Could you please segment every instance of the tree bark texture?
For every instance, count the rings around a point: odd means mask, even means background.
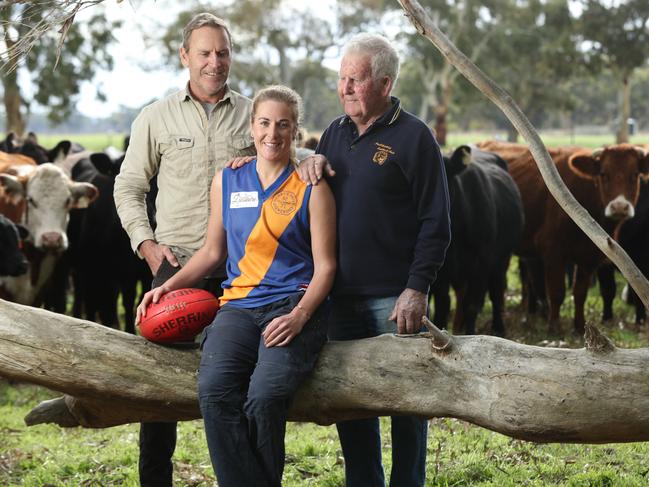
[[[3,98],[6,116],[5,131],[8,133],[13,132],[20,137],[24,135],[26,123],[21,110],[23,105],[23,101],[18,84],[17,74],[18,58],[9,56],[8,60],[3,68],[2,78],[2,82],[4,93]],[[6,8],[4,12],[0,15],[2,19],[3,25],[0,29],[7,51],[11,50],[16,46],[16,42],[11,36],[8,29],[9,17],[12,9]]]
[[[7,133],[13,132],[21,138],[25,131],[26,123],[21,110],[23,102],[17,80],[17,75],[16,71],[11,71],[3,74],[2,82],[4,91],[3,97],[6,117],[5,129]]]
[[[618,95],[619,103],[618,127],[616,133],[616,143],[620,144],[629,142],[629,133],[628,120],[630,116],[630,110],[631,89],[630,76],[625,74],[621,77],[620,84],[620,90]]]
[[[490,336],[450,336],[431,326],[431,332],[415,336],[385,335],[370,339],[326,344],[313,374],[299,390],[289,413],[290,420],[330,424],[340,420],[381,415],[408,414],[429,417],[456,417],[515,438],[543,442],[574,442],[595,443],[649,440],[649,349],[619,350],[594,329],[587,330],[587,348],[572,350],[529,346]],[[39,384],[68,395],[41,404],[26,417],[28,425],[51,422],[66,426],[105,427],[132,422],[184,420],[200,417],[196,394],[196,376],[200,354],[197,350],[181,350],[150,343],[141,338],[89,322],[0,300],[0,375],[11,379]]]
[[[460,51],[435,25],[428,14],[416,0],[398,0],[402,7],[419,33],[429,39],[446,59],[489,99],[497,105],[527,142],[543,178],[550,192],[565,211],[594,243],[617,267],[629,282],[644,304],[649,308],[649,283],[625,252],[598,224],[578,202],[564,184],[538,133],[510,95],[488,77]]]

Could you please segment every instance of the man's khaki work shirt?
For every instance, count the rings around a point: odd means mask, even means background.
[[[216,105],[208,118],[202,105],[192,97],[187,87],[144,108],[132,124],[130,143],[120,173],[116,179],[114,193],[117,211],[135,252],[143,241],[150,239],[170,247],[183,264],[203,244],[210,211],[209,190],[216,170],[224,167],[225,162],[234,157],[255,154],[250,128],[251,100],[227,88],[225,95]],[[147,216],[145,197],[150,188],[150,180],[157,175],[158,191],[156,202],[156,229],[154,234]]]

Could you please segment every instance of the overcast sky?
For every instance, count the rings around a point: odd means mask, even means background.
[[[114,60],[114,68],[111,72],[99,71],[93,83],[84,83],[77,109],[86,115],[105,118],[122,105],[129,107],[138,107],[155,98],[159,98],[171,89],[182,86],[186,79],[186,73],[176,71],[172,68],[152,71],[146,71],[141,65],[159,63],[161,57],[154,49],[146,49],[143,33],[154,27],[156,22],[167,24],[173,20],[175,12],[167,7],[168,2],[156,2],[152,0],[136,0],[117,2],[113,0],[105,0],[104,5],[107,17],[111,20],[121,20],[124,25],[113,34],[117,40],[111,47]],[[96,100],[94,84],[100,86],[107,98],[106,103]],[[83,20],[93,14],[92,6],[78,15],[78,20]]]
[[[159,25],[169,25],[182,7],[183,3],[166,0],[128,0],[118,3],[114,0],[107,0],[103,3],[108,18],[112,20],[122,20],[124,26],[114,33],[117,41],[111,48],[114,59],[114,69],[110,72],[103,71],[98,73],[93,83],[86,83],[82,88],[80,101],[77,105],[78,110],[87,115],[97,117],[107,117],[121,106],[139,107],[151,100],[162,97],[170,90],[182,87],[187,80],[186,71],[178,72],[172,68],[147,71],[142,68],[142,64],[161,64],[158,49],[147,48],[143,32],[147,32]],[[334,0],[320,0],[308,3],[297,0],[289,0],[298,8],[307,8],[319,10],[323,16],[332,17]],[[100,86],[107,98],[106,102],[96,101],[94,85]],[[93,6],[78,14],[77,20],[82,20],[93,15]]]

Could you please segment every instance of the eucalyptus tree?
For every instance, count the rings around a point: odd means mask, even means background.
[[[419,117],[426,121],[433,120],[436,137],[442,146],[446,143],[448,117],[460,77],[459,72],[453,68],[429,42],[412,29],[403,16],[399,3],[383,0],[339,0],[339,21],[342,30],[350,33],[368,28],[382,30],[387,33],[398,31],[394,36],[402,45],[403,53],[404,82],[402,86],[397,83],[396,94],[412,103],[416,100],[419,107],[412,108]],[[502,31],[503,15],[509,8],[512,0],[426,0],[421,3],[448,38],[465,53],[469,59],[480,64],[491,55],[491,45]],[[418,89],[417,93],[413,95],[413,89]]]
[[[575,19],[570,10],[567,0],[513,0],[503,12],[499,35],[493,37],[488,56],[484,57],[481,67],[504,89],[508,92],[526,115],[536,124],[540,124],[553,112],[572,110],[575,101],[570,82],[578,76],[585,74],[583,59],[578,49],[578,40]],[[508,140],[516,142],[518,134],[510,124],[508,130]]]
[[[291,86],[302,96],[304,104],[304,112],[303,127],[312,132],[322,132],[341,111],[337,93],[337,85],[338,75],[335,70],[329,69],[320,62],[312,61],[308,59],[303,59],[293,64]]]
[[[158,40],[163,47],[168,65],[180,66],[177,54],[183,26],[196,14],[208,9],[226,20],[232,32],[234,57],[230,77],[230,85],[247,96],[251,96],[261,87],[275,83],[280,83],[292,86],[304,98],[305,126],[311,130],[322,130],[339,111],[336,95],[336,73],[322,65],[328,51],[336,48],[332,22],[317,16],[312,10],[296,9],[294,3],[284,0],[245,0],[233,1],[225,0],[208,6],[202,2],[190,3],[177,17],[174,22],[166,26]]]
[[[579,0],[584,9],[580,19],[580,26],[585,44],[584,48],[591,65],[609,68],[618,82],[618,125],[616,137],[618,143],[628,142],[628,127],[627,123],[631,110],[631,96],[632,78],[639,68],[646,66],[649,55],[649,2],[642,0],[615,1],[611,0]]]
[[[297,10],[292,3],[285,0],[224,0],[208,5],[203,2],[189,3],[185,9],[177,16],[176,20],[165,28],[159,40],[163,46],[169,62],[179,64],[177,52],[183,26],[197,13],[208,10],[227,20],[232,32],[235,61],[232,66],[231,81],[241,91],[249,95],[262,86],[272,83],[291,84],[295,66],[303,59],[320,65],[326,52],[334,43],[332,25],[308,10]]]
[[[121,24],[107,20],[101,7],[97,7],[87,22],[65,22],[59,32],[51,30],[40,30],[57,8],[46,2],[4,2],[0,11],[0,34],[3,47],[0,57],[4,107],[6,118],[5,129],[21,135],[25,130],[30,109],[34,102],[46,108],[49,121],[56,123],[69,117],[80,92],[82,83],[93,79],[98,69],[112,69],[113,60],[108,47],[115,39],[112,32]],[[29,49],[11,51],[13,47],[20,45],[21,41],[34,36],[36,31],[39,35],[38,41],[29,45]],[[101,90],[97,89],[98,98],[103,98]]]

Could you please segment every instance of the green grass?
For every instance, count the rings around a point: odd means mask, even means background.
[[[125,134],[116,133],[112,134],[108,133],[102,133],[100,134],[46,134],[38,135],[38,143],[48,149],[55,147],[57,143],[63,140],[69,140],[80,144],[87,149],[93,151],[102,151],[109,146],[114,146],[121,151]],[[2,139],[6,136],[3,134]]]
[[[649,447],[647,443],[597,445],[537,444],[512,439],[455,419],[434,419],[430,421],[427,469],[427,486],[550,486],[557,485],[580,486],[647,486],[649,468],[646,463]],[[0,384],[0,398],[7,394],[0,404],[0,485],[7,486],[137,486],[137,425],[118,426],[107,430],[67,429],[44,425],[27,428],[22,425],[22,418],[37,401],[55,395],[35,386]],[[287,446],[284,482],[285,487],[316,486],[344,486],[343,460],[334,427],[324,427],[303,423],[289,423],[287,433]],[[176,486],[202,486],[215,485],[200,420],[181,423],[174,461],[174,478]],[[383,461],[388,473],[390,468],[389,420],[383,418]]]
[[[67,139],[79,143],[89,150],[100,151],[111,145],[121,150],[123,143],[124,134],[114,133],[116,134],[44,134],[39,136],[39,143],[48,148],[54,147],[59,141]],[[613,134],[599,135],[571,135],[552,132],[542,132],[541,136],[545,144],[551,147],[570,145],[577,145],[594,148],[615,143],[615,138]],[[463,144],[469,144],[498,137],[504,141],[507,135],[503,132],[483,132],[467,133],[449,132],[447,148],[456,147]],[[631,143],[649,143],[649,134],[639,134],[631,137]],[[519,137],[519,142],[525,143],[523,139]]]
[[[68,140],[79,143],[88,150],[95,151],[102,151],[109,146],[113,146],[120,150],[123,146],[124,134],[114,133],[116,134],[61,134],[53,135],[49,134],[38,135],[39,144],[47,148],[53,148],[60,140]]]

